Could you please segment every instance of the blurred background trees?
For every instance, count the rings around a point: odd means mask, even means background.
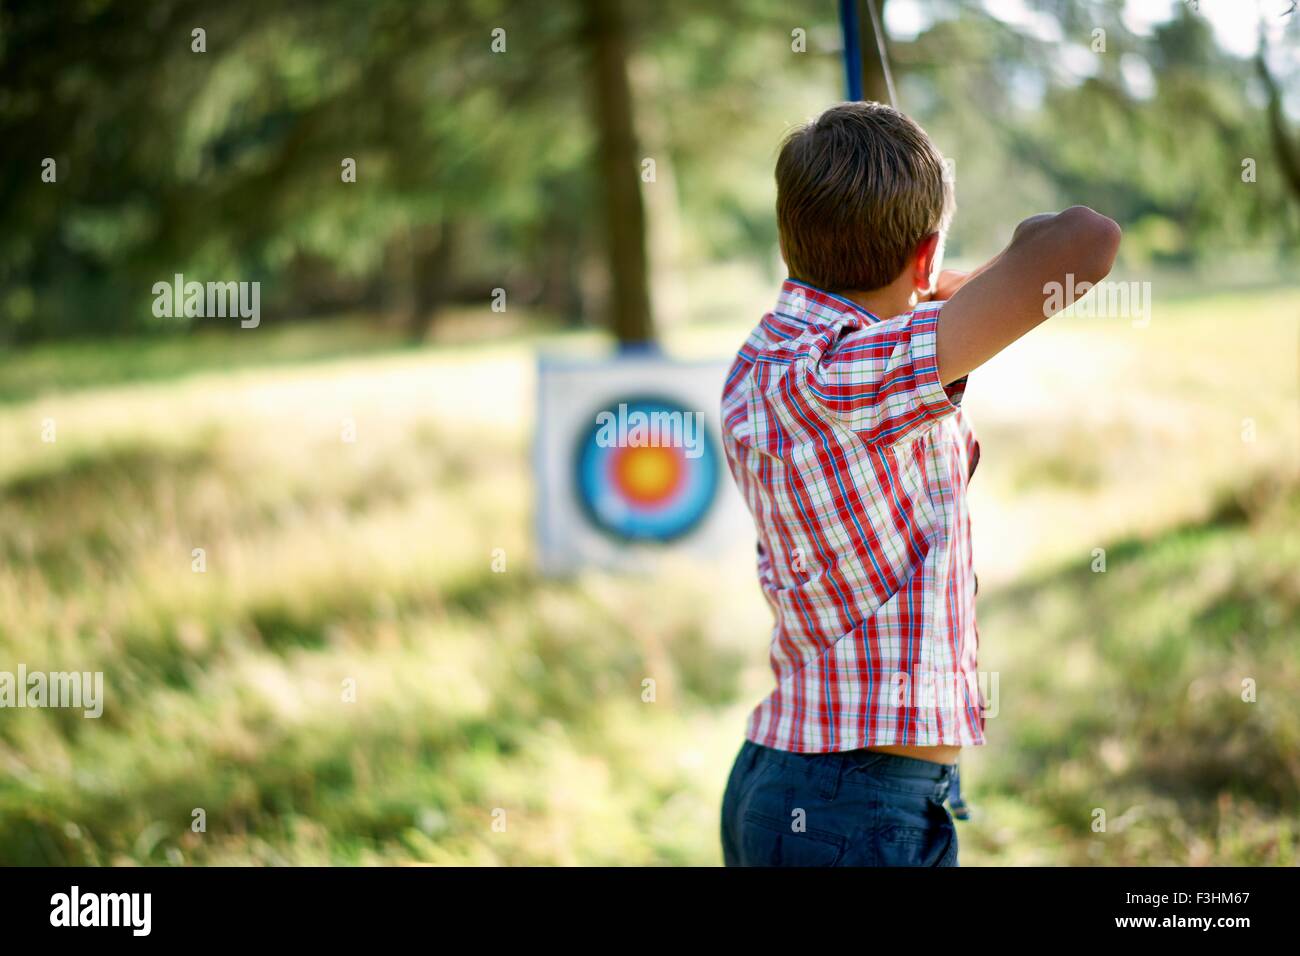
[[[57,5],[25,0],[0,8],[0,328],[5,343],[139,331],[152,325],[150,285],[173,275],[262,281],[264,315],[281,321],[358,311],[421,338],[448,303],[486,303],[495,288],[557,322],[616,325],[626,340],[647,337],[655,314],[677,309],[693,269],[741,259],[776,274],[771,168],[781,132],[844,94],[836,4],[753,0],[635,5],[615,0],[570,0],[540,7],[495,0],[312,2],[70,0]],[[1126,226],[1125,265],[1190,267],[1242,251],[1266,263],[1293,260],[1300,237],[1300,193],[1294,180],[1295,23],[1268,68],[1222,49],[1206,19],[1183,4],[1148,32],[1132,30],[1118,1],[882,3],[902,108],[917,116],[956,164],[960,210],[949,249],[958,257],[990,254],[1024,214],[1074,202],[1094,203]],[[1247,190],[1240,179],[1245,157],[1268,170]],[[40,182],[45,157],[57,162],[57,184]],[[341,182],[340,163],[355,159],[356,183]],[[206,53],[191,50],[195,28],[206,31]],[[645,181],[643,160],[654,159],[654,184]],[[806,53],[795,52],[794,31],[804,31]]]
[[[717,806],[748,712],[768,689],[771,610],[753,580],[753,539],[738,534],[733,555],[645,574],[545,578],[537,572],[534,461],[537,350],[598,354],[616,327],[627,341],[654,332],[672,355],[718,358],[742,342],[779,280],[772,171],[780,136],[844,95],[836,0],[551,0],[224,0],[0,0],[0,669],[104,671],[107,705],[100,721],[57,708],[6,709],[0,719],[0,864],[717,864]],[[1300,19],[1285,0],[987,0],[890,0],[882,4],[900,105],[923,123],[955,166],[959,210],[947,249],[959,267],[995,252],[1022,216],[1074,202],[1092,203],[1125,225],[1121,278],[1153,282],[1149,315],[1062,315],[992,361],[963,399],[979,429],[984,463],[971,491],[980,593],[980,667],[1003,688],[989,743],[963,756],[964,787],[978,811],[961,836],[964,864],[1293,865],[1300,859],[1300,506],[1296,355],[1300,206],[1289,169],[1300,146]],[[259,280],[263,323],[153,318],[153,282]],[[487,825],[496,807],[510,809],[508,834]],[[493,289],[507,290],[508,313],[492,312]],[[1271,25],[1261,60],[1257,13]]]

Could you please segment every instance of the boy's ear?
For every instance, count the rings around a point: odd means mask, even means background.
[[[939,259],[941,255],[941,237],[939,232],[934,232],[925,237],[918,245],[913,262],[913,285],[915,290],[921,293],[930,293],[933,289],[933,283],[938,274]]]

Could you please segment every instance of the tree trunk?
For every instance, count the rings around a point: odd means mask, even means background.
[[[563,223],[549,223],[543,228],[540,256],[541,286],[537,304],[560,319],[567,326],[576,324],[576,316],[581,312],[581,296],[579,280],[581,237],[567,221]]]
[[[859,44],[861,55],[861,71],[863,96],[865,100],[872,100],[887,104],[891,103],[888,84],[879,51],[878,41],[866,0],[856,0],[858,8]],[[884,29],[884,11],[886,0],[876,0],[876,9],[880,20],[882,32]],[[887,35],[883,38],[887,46],[888,40]]]
[[[452,259],[456,243],[456,222],[445,218],[439,225],[427,224],[415,228],[412,237],[412,307],[405,332],[410,341],[419,342],[427,337],[437,314],[445,302],[452,273]]]
[[[653,339],[648,285],[644,211],[640,189],[640,165],[633,128],[631,96],[626,64],[627,46],[620,0],[584,0],[585,15],[584,34],[589,57],[598,155],[598,173],[602,185],[607,257],[611,280],[608,306],[610,327],[621,345],[648,343]]]
[[[1276,157],[1288,187],[1298,202],[1300,202],[1300,150],[1292,140],[1291,134],[1287,127],[1282,102],[1282,95],[1276,80],[1268,70],[1265,47],[1262,42],[1256,57],[1257,69],[1268,93],[1268,119]]]
[[[451,258],[453,254],[455,225],[448,220],[438,225],[426,224],[396,230],[387,243],[384,260],[385,287],[384,308],[387,314],[387,324],[401,331],[408,340],[418,343],[427,337],[435,315],[444,303],[449,289]]]

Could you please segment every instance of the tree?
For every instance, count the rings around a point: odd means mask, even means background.
[[[864,99],[884,103],[893,103],[885,66],[879,50],[885,49],[888,56],[888,39],[883,17],[886,0],[843,0],[856,6],[856,19],[859,33],[860,71]],[[876,28],[877,20],[880,28],[879,37]],[[872,5],[874,1],[874,17]]]
[[[1282,94],[1278,81],[1272,76],[1267,63],[1267,47],[1264,35],[1261,31],[1260,45],[1255,59],[1257,71],[1265,87],[1268,98],[1267,112],[1270,132],[1277,160],[1282,170],[1284,179],[1294,198],[1300,203],[1300,149],[1293,140],[1285,119]]]
[[[630,88],[627,72],[627,43],[621,0],[584,0],[583,37],[589,59],[594,124],[597,138],[597,163],[603,198],[603,212],[611,286],[608,309],[610,327],[621,345],[645,343],[653,339],[648,286],[644,211],[640,187]]]

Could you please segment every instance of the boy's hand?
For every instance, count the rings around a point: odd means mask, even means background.
[[[949,299],[972,277],[973,273],[957,270],[942,270],[939,274],[934,287],[931,292],[923,297],[921,301],[943,301]]]
[[[963,377],[1075,299],[1111,271],[1122,233],[1114,221],[1084,206],[1074,206],[1058,214],[1040,214],[1022,222],[1005,250],[971,276],[964,278],[939,316],[937,341],[939,376],[945,385]],[[942,273],[934,297],[941,300],[944,286]],[[1077,290],[1067,301],[1064,292]],[[1057,296],[1048,294],[1053,287],[1059,290]]]

